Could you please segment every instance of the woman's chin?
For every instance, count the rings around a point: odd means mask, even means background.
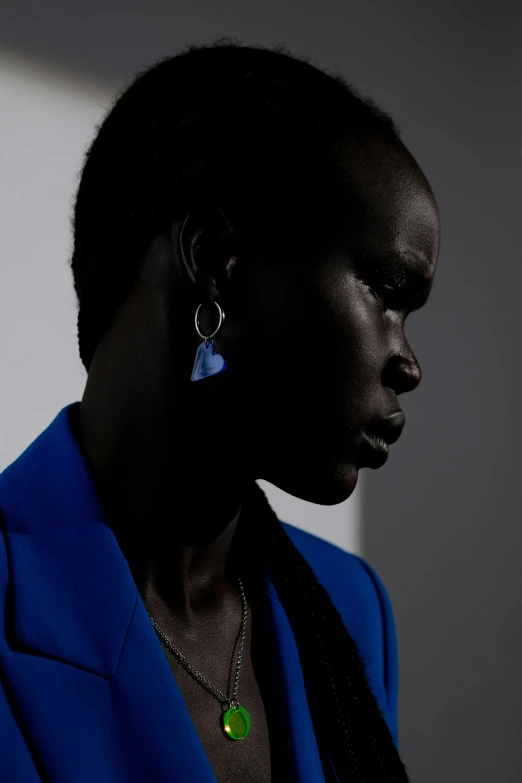
[[[268,481],[287,493],[305,501],[325,506],[336,505],[345,501],[354,493],[358,480],[358,469],[353,461],[325,460],[311,460],[305,463],[296,459],[293,464],[279,465],[267,475],[260,477]]]

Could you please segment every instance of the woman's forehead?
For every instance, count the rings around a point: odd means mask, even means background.
[[[389,249],[408,250],[425,258],[428,263],[435,260],[438,252],[440,229],[440,219],[435,197],[423,172],[405,147],[387,145],[381,142],[370,142],[363,146],[359,144],[356,148],[349,144],[342,150],[338,160],[343,185],[339,214],[342,234],[346,243],[364,248],[366,252]]]

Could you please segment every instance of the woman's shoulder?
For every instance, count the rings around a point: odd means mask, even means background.
[[[282,522],[283,527],[297,548],[307,561],[319,580],[329,593],[334,593],[331,597],[342,602],[343,598],[353,606],[354,593],[364,603],[362,607],[369,608],[368,604],[375,606],[380,609],[381,602],[389,603],[389,599],[382,581],[376,571],[363,557],[347,551],[317,536],[307,532],[288,523]],[[388,606],[381,608],[387,610]]]

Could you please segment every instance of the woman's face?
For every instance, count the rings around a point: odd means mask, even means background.
[[[379,466],[372,460],[364,433],[371,420],[382,419],[400,411],[399,395],[417,388],[422,371],[405,335],[405,318],[425,303],[432,286],[439,248],[439,218],[435,199],[414,160],[402,146],[392,147],[376,142],[366,142],[364,147],[340,149],[340,163],[346,175],[347,197],[329,228],[318,237],[315,226],[302,227],[311,240],[300,253],[252,257],[234,269],[237,308],[233,307],[230,343],[216,341],[217,350],[227,351],[228,367],[238,369],[229,376],[238,380],[231,391],[229,416],[235,439],[257,479],[265,479],[299,498],[326,505],[342,502],[354,491],[360,466]],[[399,412],[391,422],[392,441],[398,437],[405,420]]]

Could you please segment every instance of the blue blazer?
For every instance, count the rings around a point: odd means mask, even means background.
[[[125,559],[105,518],[86,462],[71,428],[67,410],[79,402],[64,407],[50,424],[0,476],[0,779],[8,783],[146,783],[174,783],[216,783],[216,779]],[[285,528],[330,595],[358,647],[375,697],[398,747],[397,716],[398,678],[395,626],[389,599],[375,571],[362,559],[283,522]],[[272,646],[278,665],[278,689],[289,708],[287,742],[298,783],[319,783],[325,779],[308,705],[295,637],[276,590],[267,575],[265,596]]]

